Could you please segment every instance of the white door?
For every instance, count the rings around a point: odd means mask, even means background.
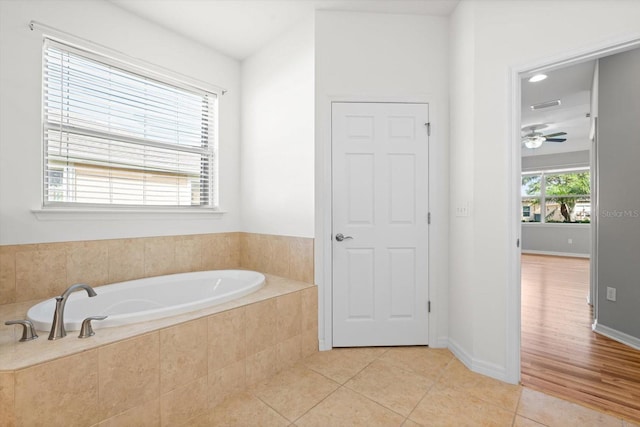
[[[428,345],[428,128],[428,104],[386,103],[332,103],[332,189],[333,299],[333,343],[334,347],[353,346]]]

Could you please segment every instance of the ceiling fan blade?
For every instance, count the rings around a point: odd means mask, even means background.
[[[543,136],[546,137],[548,141],[549,139],[547,138],[553,138],[557,136],[563,136],[568,134],[565,132],[558,132],[556,133],[545,135]]]
[[[546,137],[545,142],[556,142],[561,143],[559,142],[564,142],[567,140],[564,138],[547,138]]]

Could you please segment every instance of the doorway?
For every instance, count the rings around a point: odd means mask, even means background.
[[[601,317],[599,307],[602,303],[611,304],[610,300],[605,301],[604,290],[598,288],[598,273],[600,256],[604,250],[598,233],[600,208],[613,204],[602,204],[599,179],[592,187],[591,221],[594,226],[591,241],[592,269],[580,258],[556,258],[543,255],[559,255],[568,253],[526,254],[527,237],[522,222],[526,213],[532,218],[535,203],[526,205],[523,196],[540,197],[538,216],[543,218],[550,213],[544,203],[545,194],[523,194],[525,166],[519,155],[524,151],[525,138],[544,138],[546,129],[527,129],[523,134],[520,126],[526,126],[520,98],[516,96],[513,107],[514,140],[522,142],[511,147],[519,153],[514,162],[514,180],[517,184],[517,217],[513,222],[518,237],[522,239],[523,247],[512,254],[514,277],[516,283],[518,327],[522,326],[522,335],[519,347],[522,353],[522,383],[527,385],[636,420],[640,420],[640,406],[637,399],[637,390],[640,383],[640,352],[591,330],[591,322]],[[547,74],[594,60],[610,61],[613,56],[630,50],[638,46],[638,39],[629,42],[577,55],[560,62],[532,67],[515,72],[515,91],[520,94],[526,81],[521,79],[541,73]],[[593,173],[599,174],[598,141],[589,162]],[[540,170],[540,180],[545,181],[545,173],[576,172],[581,165],[574,165],[573,170]],[[531,313],[532,301],[538,305],[540,318],[528,319]],[[594,125],[590,134],[591,141],[597,141],[597,129]],[[553,235],[570,244],[556,228]],[[587,292],[594,306],[593,312],[587,304]],[[528,321],[538,322],[533,329],[524,324]],[[551,200],[559,207],[561,197]],[[530,287],[532,280],[537,282],[532,293]],[[562,335],[563,339],[552,344],[553,339]],[[552,192],[548,196],[567,196]],[[596,322],[593,329],[602,333]],[[530,374],[536,368],[541,375]],[[622,139],[608,137],[609,142]],[[514,137],[517,125],[518,137]],[[544,291],[555,295],[543,295]]]
[[[357,346],[428,345],[428,304],[429,181],[429,150],[428,141],[429,105],[417,103],[378,103],[334,102],[332,106],[332,267],[333,347]]]

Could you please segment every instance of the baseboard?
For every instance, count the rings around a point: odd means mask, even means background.
[[[324,339],[320,339],[319,342],[319,351],[325,351],[330,350],[333,348],[331,347],[327,347]]]
[[[640,351],[640,338],[638,338],[597,323],[597,319],[592,326],[593,331],[607,337],[626,345]]]
[[[474,358],[467,352],[454,340],[448,338],[448,347],[455,357],[463,363],[466,367],[472,371],[504,382],[508,382],[505,367]]]
[[[449,346],[449,341],[447,337],[439,337],[433,342],[429,342],[429,347],[434,348],[448,348]]]
[[[522,254],[544,255],[555,256],[569,257],[580,258],[590,258],[590,254],[560,252],[548,251],[528,250],[522,249]]]

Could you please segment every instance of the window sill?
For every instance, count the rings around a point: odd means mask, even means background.
[[[143,220],[166,219],[220,219],[226,212],[218,210],[208,209],[146,209],[124,208],[120,209],[88,208],[84,209],[62,208],[42,208],[30,210],[38,220],[42,221],[57,220]]]
[[[580,228],[590,228],[591,223],[550,223],[528,222],[521,222],[522,225],[526,227],[542,227],[546,226],[551,227],[559,227]]]

